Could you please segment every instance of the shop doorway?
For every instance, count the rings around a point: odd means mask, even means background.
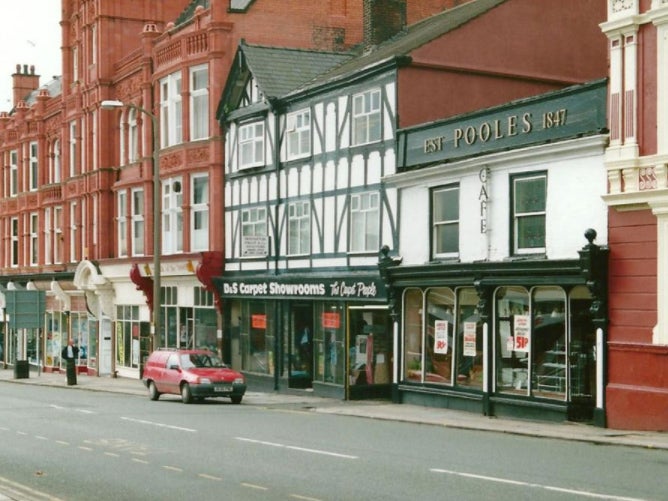
[[[359,307],[350,307],[348,317],[348,355],[347,369],[348,379],[346,383],[346,389],[347,399],[384,398],[391,398],[391,370],[393,358],[392,329],[392,324],[387,308]]]
[[[313,379],[313,365],[314,361],[313,344],[313,304],[295,304],[291,306],[290,317],[290,324],[288,349],[289,373],[289,388],[311,388]]]

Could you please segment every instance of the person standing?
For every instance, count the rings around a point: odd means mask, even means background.
[[[67,384],[70,385],[76,385],[77,381],[76,376],[76,360],[78,359],[79,349],[74,343],[72,339],[69,339],[67,346],[64,347],[61,354],[62,358],[66,362]]]

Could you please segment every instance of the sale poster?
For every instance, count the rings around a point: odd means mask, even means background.
[[[476,322],[464,322],[463,345],[463,355],[472,357],[476,356]]]
[[[514,351],[519,352],[523,352],[530,353],[530,315],[515,315],[514,320]]]
[[[440,320],[436,320],[434,328],[434,354],[447,354],[448,348],[448,321]]]

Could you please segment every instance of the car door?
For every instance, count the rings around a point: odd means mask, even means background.
[[[178,354],[174,353],[169,355],[164,372],[164,393],[172,393],[176,394],[180,393],[179,385],[181,378],[181,374],[180,363]]]

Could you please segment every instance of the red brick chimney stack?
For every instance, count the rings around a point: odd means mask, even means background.
[[[364,44],[365,50],[369,50],[375,46],[387,40],[395,35],[405,28],[407,20],[406,0],[364,0],[363,7],[363,24]]]
[[[16,67],[16,73],[12,74],[13,84],[13,105],[14,107],[21,101],[25,99],[28,94],[38,89],[39,85],[39,75],[35,75],[35,69],[34,65],[29,66],[17,64]]]

